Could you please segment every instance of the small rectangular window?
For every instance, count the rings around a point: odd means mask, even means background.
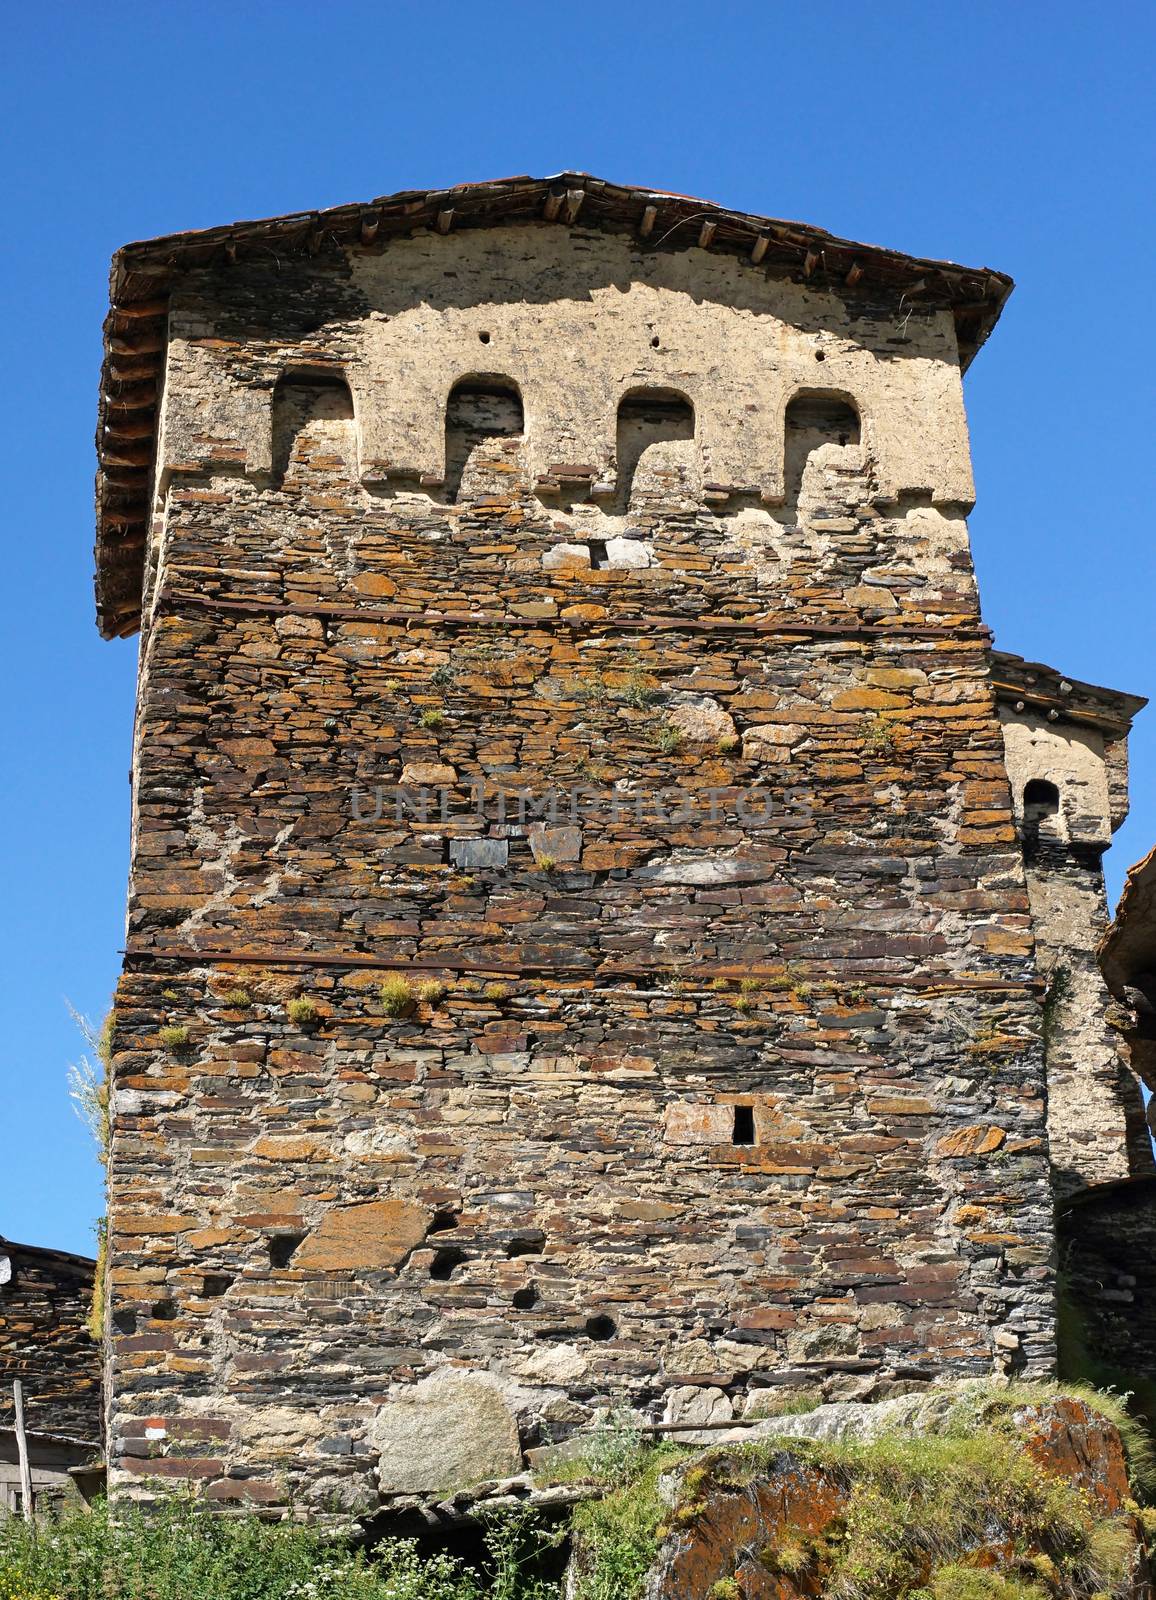
[[[732,1136],[732,1144],[737,1145],[752,1145],[756,1142],[755,1137],[754,1110],[752,1105],[734,1105],[734,1118]]]

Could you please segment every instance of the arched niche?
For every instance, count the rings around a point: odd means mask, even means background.
[[[861,423],[858,409],[852,398],[842,391],[800,390],[789,400],[785,411],[784,434],[785,466],[784,475],[785,493],[788,504],[798,504],[808,466],[815,452],[825,446],[859,446],[861,441]]]
[[[616,434],[616,463],[619,509],[625,513],[636,500],[670,501],[699,498],[700,476],[693,403],[680,391],[664,388],[635,388],[623,396],[618,407]]]
[[[501,375],[483,374],[461,378],[450,391],[445,408],[445,495],[451,502],[510,488],[510,468],[521,469],[520,452],[524,436],[524,412],[521,393],[515,381]]]
[[[357,455],[356,425],[352,393],[344,374],[335,370],[291,371],[279,378],[273,394],[272,421],[272,466],[275,483],[314,472],[339,473],[348,480],[356,477]]]

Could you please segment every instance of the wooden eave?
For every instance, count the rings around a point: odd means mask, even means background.
[[[1148,703],[1147,698],[1069,678],[1054,668],[1007,652],[993,651],[992,678],[998,701],[1017,707],[1022,706],[1044,714],[1055,712],[1058,719],[1095,727],[1114,740],[1128,736],[1134,718]]]
[[[816,227],[743,213],[691,197],[610,183],[580,172],[546,178],[518,177],[433,191],[408,191],[361,203],[184,233],[125,245],[112,259],[98,418],[96,585],[98,624],[104,637],[125,636],[138,628],[170,290],[179,273],[260,258],[325,257],[352,247],[377,248],[425,229],[441,233],[529,222],[630,233],[643,249],[676,251],[697,247],[745,258],[752,270],[850,296],[884,295],[905,306],[951,310],[964,370],[995,324],[1014,283],[1008,276],[987,268],[974,269],[842,239]]]

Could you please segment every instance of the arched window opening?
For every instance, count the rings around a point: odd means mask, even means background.
[[[636,497],[670,500],[696,497],[698,472],[694,409],[690,401],[676,390],[642,389],[629,392],[618,406],[616,452],[619,510],[626,512]]]
[[[524,414],[521,394],[513,381],[499,375],[464,378],[455,385],[448,398],[445,417],[446,493],[450,501],[493,492],[498,486],[509,488],[509,468],[517,465],[518,447],[524,435]]]
[[[1033,779],[1026,783],[1023,793],[1023,817],[1025,825],[1039,825],[1044,819],[1057,815],[1060,809],[1060,793],[1056,784],[1047,780]]]
[[[854,406],[846,396],[826,392],[803,391],[792,398],[787,407],[785,418],[785,485],[787,501],[793,502],[798,500],[807,466],[813,452],[825,445],[857,446],[861,439],[860,419]]]
[[[353,399],[347,382],[340,373],[320,372],[284,375],[276,385],[273,400],[273,469],[277,482],[311,472],[339,473],[349,479],[356,473],[356,442]]]

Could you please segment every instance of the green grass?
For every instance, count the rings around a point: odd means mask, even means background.
[[[655,676],[644,669],[636,667],[631,669],[627,674],[620,690],[620,697],[625,704],[635,709],[645,709],[660,701],[663,693],[661,685]]]
[[[448,1554],[422,1556],[413,1540],[388,1540],[369,1555],[307,1526],[291,1523],[269,1524],[252,1515],[223,1518],[184,1497],[172,1497],[148,1513],[129,1506],[118,1507],[115,1520],[103,1502],[90,1512],[35,1531],[20,1519],[0,1520],[0,1600],[559,1600],[558,1584],[539,1574],[560,1536],[524,1513],[491,1518],[485,1533],[486,1558],[477,1572]]]
[[[573,1512],[576,1575],[572,1600],[636,1600],[664,1537],[670,1508],[658,1493],[658,1479],[687,1455],[685,1449],[669,1445],[641,1449],[619,1466],[617,1482],[602,1499],[579,1504]]]

